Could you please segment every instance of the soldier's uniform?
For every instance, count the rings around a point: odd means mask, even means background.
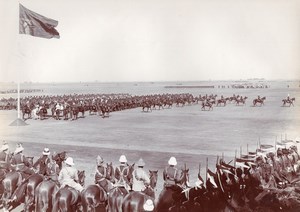
[[[49,168],[48,165],[50,162],[50,157],[49,159],[50,151],[48,148],[45,148],[43,152],[41,157],[34,163],[33,168],[38,169],[38,173],[42,175],[47,175],[49,174],[48,169]]]
[[[175,185],[179,182],[180,175],[179,170],[175,167],[177,164],[176,158],[175,157],[171,157],[168,162],[169,166],[165,167],[164,171],[163,172],[164,185],[165,187],[169,187]]]
[[[9,151],[9,147],[7,143],[4,143],[1,148],[0,155],[0,169],[2,169],[8,171],[9,171],[9,167],[10,155],[8,151]]]
[[[130,190],[130,183],[129,168],[126,163],[127,163],[127,159],[126,159],[125,155],[121,155],[119,161],[121,164],[115,168],[115,171],[116,185],[120,187],[124,187],[126,190]]]
[[[80,192],[84,189],[83,188],[79,183],[77,183],[79,179],[78,178],[77,168],[71,167],[74,165],[73,158],[69,157],[65,160],[66,166],[62,168],[59,174],[58,180],[61,185],[61,187],[63,187],[67,185],[71,187]]]
[[[133,176],[133,182],[132,189],[135,191],[144,191],[146,187],[150,184],[150,180],[148,174],[144,171],[143,167],[145,166],[145,161],[144,163],[143,159],[140,159],[137,163],[138,168],[134,170],[132,174]]]
[[[34,172],[32,169],[32,165],[22,152],[23,152],[24,149],[21,144],[18,144],[13,156],[12,155],[11,161],[11,165],[14,170],[22,172],[25,174],[30,175],[34,174]]]

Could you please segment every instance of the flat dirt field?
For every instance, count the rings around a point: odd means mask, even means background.
[[[163,182],[162,177],[162,171],[171,155],[177,158],[179,167],[187,166],[190,170],[190,181],[193,186],[197,176],[199,164],[201,162],[201,174],[205,180],[206,157],[209,162],[209,166],[213,171],[217,156],[224,155],[226,161],[232,160],[237,152],[238,157],[241,151],[246,154],[247,145],[249,151],[254,151],[258,141],[263,144],[274,144],[275,140],[279,140],[286,137],[292,140],[299,136],[300,128],[300,88],[270,88],[262,90],[250,89],[225,91],[229,93],[242,94],[248,97],[245,106],[238,106],[230,103],[224,107],[216,107],[211,111],[201,111],[201,106],[197,104],[181,107],[174,106],[170,109],[154,110],[150,112],[144,112],[139,108],[117,112],[113,112],[109,118],[100,118],[99,116],[86,114],[84,118],[73,121],[55,120],[51,118],[42,121],[30,119],[26,121],[27,126],[9,126],[16,118],[16,111],[0,111],[0,139],[8,141],[11,151],[14,151],[17,142],[23,142],[24,155],[39,157],[46,146],[53,152],[67,151],[68,155],[74,158],[77,169],[86,171],[86,185],[93,183],[95,164],[97,155],[101,155],[106,162],[111,162],[115,165],[119,164],[118,160],[121,154],[125,154],[130,164],[134,163],[141,157],[146,161],[145,169],[159,170],[157,193],[161,191]],[[282,107],[282,99],[286,97],[288,93],[297,99],[292,107]],[[260,107],[252,107],[252,101],[259,94],[267,98],[264,105]],[[206,93],[216,93],[214,89]]]

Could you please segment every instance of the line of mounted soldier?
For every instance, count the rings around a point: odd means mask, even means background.
[[[111,112],[141,107],[143,112],[148,112],[154,109],[159,109],[170,108],[174,105],[181,106],[201,103],[201,110],[213,109],[213,106],[225,106],[229,103],[235,103],[235,105],[245,105],[247,97],[233,94],[233,97],[223,97],[223,94],[218,100],[217,95],[204,95],[194,96],[188,93],[184,93],[180,94],[159,94],[138,96],[134,96],[127,94],[92,94],[53,96],[43,96],[25,97],[20,99],[20,105],[23,119],[33,118],[42,120],[47,118],[52,117],[58,120],[62,118],[65,120],[74,120],[80,117],[84,117],[85,112],[89,112],[89,114],[97,114],[103,117],[108,117]],[[17,99],[11,98],[7,99],[3,98],[0,101],[0,109],[4,110],[15,109],[17,108]],[[291,106],[296,99],[288,97],[282,100],[284,106]],[[259,97],[253,100],[253,107],[258,104],[263,105],[266,97]],[[78,116],[80,112],[82,116]]]
[[[199,171],[195,185],[189,184],[189,171],[185,163],[183,168],[177,168],[177,161],[175,157],[170,157],[168,164],[164,169],[162,175],[164,182],[164,187],[156,199],[155,192],[158,176],[158,171],[145,172],[144,168],[146,164],[142,158],[130,166],[125,155],[121,155],[119,159],[120,164],[114,167],[111,163],[105,163],[102,157],[98,156],[96,160],[96,167],[94,176],[95,184],[85,186],[85,171],[79,171],[75,168],[73,158],[67,157],[66,152],[50,155],[50,150],[46,147],[38,159],[34,164],[32,159],[23,155],[24,148],[19,143],[13,154],[9,153],[8,143],[3,144],[0,155],[1,167],[0,171],[1,187],[1,202],[4,209],[10,209],[24,203],[24,210],[47,211],[73,211],[80,210],[87,211],[93,208],[97,211],[121,211],[125,212],[154,211],[162,212],[167,211],[222,211],[226,210],[233,211],[298,211],[300,206],[300,157],[295,143],[291,141],[282,141],[276,143],[275,147],[271,145],[262,145],[255,151],[234,159],[234,163],[226,163],[223,158],[217,159],[216,168],[214,172],[206,166],[206,181],[201,177],[199,164]]]

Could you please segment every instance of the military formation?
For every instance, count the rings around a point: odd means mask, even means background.
[[[1,199],[2,207],[7,210],[24,203],[25,212],[28,205],[34,208],[39,204],[38,196],[42,194],[40,183],[51,182],[55,188],[53,196],[51,196],[53,204],[48,206],[53,212],[58,210],[62,195],[73,195],[76,201],[68,203],[74,208],[85,211],[88,202],[82,201],[93,194],[95,199],[99,192],[103,193],[103,204],[98,204],[104,211],[155,211],[176,211],[180,210],[191,211],[222,211],[226,209],[234,211],[257,211],[263,209],[274,211],[280,210],[287,211],[297,211],[300,207],[300,170],[300,158],[297,147],[297,142],[289,141],[276,142],[276,146],[270,145],[259,145],[255,152],[249,152],[236,158],[227,164],[223,158],[218,158],[215,170],[206,167],[205,180],[201,176],[200,169],[194,186],[189,181],[189,169],[185,166],[181,169],[177,167],[177,159],[173,156],[168,159],[167,165],[161,173],[162,178],[158,177],[158,171],[145,171],[146,162],[141,158],[135,163],[130,166],[125,155],[119,156],[119,164],[114,167],[111,163],[106,163],[99,154],[96,159],[94,178],[94,185],[84,185],[85,173],[76,169],[74,158],[66,156],[58,156],[64,164],[60,164],[56,157],[59,153],[53,153],[51,158],[50,148],[44,148],[40,157],[35,161],[30,157],[25,156],[22,144],[18,144],[13,152],[10,152],[8,143],[4,141],[0,153],[0,166],[2,186]],[[163,188],[158,197],[154,192],[158,178],[163,180]],[[32,185],[36,198],[30,199],[28,189]],[[97,186],[98,192],[91,192],[93,186]],[[16,186],[8,187],[13,184],[16,179]],[[135,210],[131,208],[140,206]],[[71,192],[62,192],[66,190]]]
[[[39,96],[25,97],[20,99],[20,109],[24,120],[29,119],[42,120],[50,118],[53,118],[57,120],[76,120],[81,117],[85,117],[86,112],[92,115],[98,115],[104,118],[108,116],[113,112],[142,107],[142,112],[149,112],[166,108],[172,108],[173,105],[182,107],[186,105],[199,104],[201,105],[201,110],[211,110],[215,107],[225,106],[230,103],[240,106],[246,105],[247,96],[237,95],[234,94],[230,97],[226,97],[209,94],[195,96],[189,93],[171,94],[165,93],[167,94],[156,94],[150,95],[134,96],[127,94],[80,94],[56,96]],[[17,109],[17,99],[11,98],[7,99],[3,98],[0,101],[0,110],[6,110]],[[282,106],[294,106],[295,98],[290,98],[288,94],[287,98],[282,99]],[[262,97],[259,96],[253,100],[253,106],[263,106],[266,99],[266,97]]]

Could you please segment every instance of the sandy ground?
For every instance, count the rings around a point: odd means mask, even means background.
[[[200,105],[194,105],[161,110],[154,110],[148,113],[141,112],[141,108],[111,113],[111,117],[103,119],[98,116],[86,114],[85,118],[81,118],[76,121],[58,121],[51,118],[43,121],[30,119],[26,121],[29,125],[17,127],[8,125],[16,119],[16,111],[0,111],[0,139],[8,141],[12,152],[17,142],[23,142],[25,155],[39,157],[46,146],[53,152],[67,151],[69,156],[74,158],[77,169],[86,171],[86,185],[93,183],[93,177],[97,155],[101,155],[106,162],[111,162],[115,165],[119,164],[118,159],[121,154],[125,154],[130,164],[135,162],[141,157],[146,161],[146,169],[159,170],[159,176],[157,188],[157,194],[162,190],[162,171],[171,155],[178,159],[178,166],[183,167],[185,163],[190,170],[190,177],[191,183],[195,182],[199,166],[201,162],[201,173],[204,179],[206,162],[206,158],[210,159],[208,166],[213,170],[217,156],[225,156],[226,161],[233,159],[235,154],[239,155],[241,150],[245,153],[248,145],[249,152],[255,150],[258,141],[265,144],[274,144],[275,140],[283,138],[293,139],[299,135],[300,123],[300,100],[299,89],[289,90],[290,96],[296,97],[295,107],[282,107],[281,99],[286,96],[287,91],[275,89],[267,89],[263,96],[267,96],[267,101],[263,107],[251,107],[252,99],[257,96],[257,91],[249,90],[247,94],[248,98],[246,106],[237,106],[230,104],[225,107],[215,107],[213,111],[200,111]]]

